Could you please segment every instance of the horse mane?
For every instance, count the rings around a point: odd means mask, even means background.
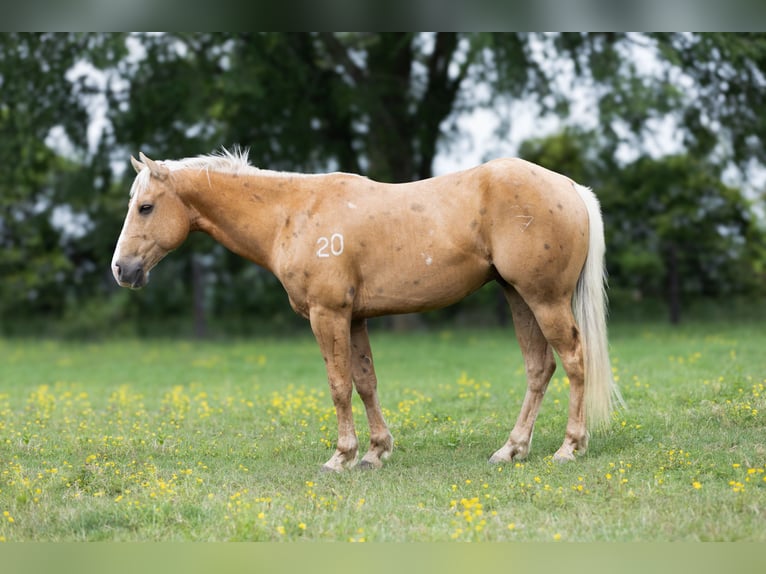
[[[212,154],[203,155],[176,160],[162,160],[158,162],[172,171],[176,171],[184,169],[196,169],[202,171],[210,171],[231,174],[240,174],[252,170],[260,172],[256,167],[249,165],[249,149],[237,147],[230,151],[224,147]],[[138,192],[148,187],[150,179],[150,173],[148,169],[143,169],[136,177],[130,191],[131,198]]]
[[[204,155],[177,160],[167,160],[160,163],[166,166],[172,171],[183,169],[192,169],[207,170],[217,172],[233,174],[239,174],[245,171],[259,169],[250,165],[249,160],[249,150],[246,148],[241,148],[237,146],[231,151],[223,147],[218,151],[212,154]]]
[[[316,174],[309,174],[273,171],[252,166],[249,161],[249,149],[235,146],[233,150],[229,150],[222,146],[220,150],[210,154],[176,160],[159,160],[158,162],[172,171],[176,171],[184,169],[196,169],[200,171],[204,171],[237,175],[248,173],[273,176],[310,177]],[[139,191],[149,186],[150,174],[148,169],[143,169],[135,178],[130,194],[131,199]]]

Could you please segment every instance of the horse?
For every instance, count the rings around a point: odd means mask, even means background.
[[[453,304],[492,280],[499,284],[509,305],[526,372],[527,388],[519,414],[506,442],[488,460],[498,465],[528,456],[536,417],[556,365],[555,350],[570,382],[569,407],[564,440],[553,459],[567,462],[586,451],[590,429],[607,427],[615,400],[621,400],[612,376],[607,347],[604,232],[600,204],[592,191],[565,176],[519,158],[498,158],[468,170],[407,183],[387,184],[349,173],[303,174],[273,171],[250,166],[247,151],[223,151],[179,160],[154,161],[142,154],[130,160],[137,174],[131,188],[128,210],[110,267],[119,286],[137,289],[146,285],[151,269],[194,231],[206,232],[228,249],[273,273],[284,287],[293,310],[308,320],[323,357],[339,427],[335,451],[322,468],[330,472],[353,467],[378,469],[393,450],[393,438],[381,411],[366,319],[389,314],[421,312]],[[351,402],[354,387],[363,402],[370,430],[369,449],[358,462],[359,443],[353,422]]]

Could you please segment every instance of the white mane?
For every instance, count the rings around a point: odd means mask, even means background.
[[[248,158],[249,150],[237,147],[231,152],[222,146],[221,151],[211,154],[177,160],[162,160],[157,162],[172,171],[176,171],[184,169],[196,169],[200,171],[209,171],[237,175],[248,173],[269,176],[281,176],[288,175],[292,177],[303,176],[310,176],[310,174],[291,173],[260,169],[251,165]],[[143,190],[149,185],[150,173],[148,169],[143,169],[136,177],[132,186],[130,194],[131,199],[139,191]]]
[[[250,165],[248,157],[249,153],[249,149],[243,149],[236,147],[232,152],[223,147],[221,151],[211,154],[177,160],[168,160],[160,162],[172,171],[183,169],[189,169],[210,170],[216,172],[235,174],[239,174],[251,170],[259,170]]]

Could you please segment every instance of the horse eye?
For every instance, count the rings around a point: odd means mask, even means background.
[[[151,204],[142,204],[139,208],[139,213],[142,215],[148,215],[153,209],[153,205]]]

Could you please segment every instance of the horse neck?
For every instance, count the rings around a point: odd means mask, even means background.
[[[177,174],[182,178],[177,187],[183,200],[192,212],[192,229],[205,232],[227,248],[267,269],[272,270],[272,250],[276,235],[287,217],[276,193],[285,193],[277,188],[274,181],[262,176],[247,174],[229,174],[210,171],[186,170]]]

